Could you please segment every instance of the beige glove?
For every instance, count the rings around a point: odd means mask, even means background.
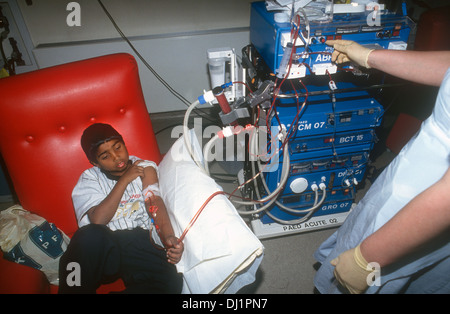
[[[335,267],[334,274],[336,278],[342,286],[349,290],[350,293],[355,294],[360,294],[364,292],[368,287],[367,281],[368,277],[373,271],[371,267],[367,267],[368,263],[362,255],[360,249],[359,244],[357,247],[344,252],[336,258],[329,262]]]
[[[326,44],[333,46],[335,50],[332,54],[332,61],[338,64],[350,61],[352,61],[358,64],[367,68],[371,68],[367,63],[369,55],[374,49],[366,48],[353,41],[347,40],[327,40]]]

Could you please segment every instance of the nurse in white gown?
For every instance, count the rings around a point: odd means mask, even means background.
[[[338,63],[351,60],[363,66],[376,68],[387,73],[418,83],[440,86],[435,106],[431,115],[422,125],[420,131],[415,135],[377,179],[340,228],[317,249],[315,259],[322,264],[315,277],[315,287],[322,293],[407,293],[450,293],[450,99],[450,52],[426,52],[379,50],[372,51],[350,41],[327,41],[336,48],[332,59]]]

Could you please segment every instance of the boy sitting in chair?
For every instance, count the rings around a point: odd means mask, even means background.
[[[159,192],[157,166],[154,162],[141,160],[129,155],[122,136],[110,125],[97,123],[92,125],[85,130],[81,139],[82,148],[93,167],[84,171],[74,189],[72,195],[76,216],[80,227],[74,235],[60,262],[60,293],[94,293],[100,285],[122,278],[126,288],[124,292],[131,293],[180,293],[182,288],[182,275],[178,274],[174,265],[180,261],[184,248],[183,244],[175,236],[165,207]],[[80,284],[73,284],[70,280],[66,280],[71,268],[66,265],[73,262],[78,263],[81,273]],[[156,242],[165,248],[160,247]]]

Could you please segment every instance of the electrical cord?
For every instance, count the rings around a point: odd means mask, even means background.
[[[158,80],[177,98],[187,106],[191,103],[183,96],[179,93],[168,83],[161,77],[158,73],[143,57],[123,32],[117,24],[112,16],[104,5],[101,0],[97,0],[100,5],[105,13],[112,23],[116,30],[122,38],[130,47],[133,51],[143,63]],[[212,120],[207,117],[196,112],[200,116],[211,122],[217,122]]]
[[[141,60],[144,64],[161,83],[176,97],[184,103],[188,105],[189,105],[189,101],[180,94],[169,85],[153,68],[142,56],[122,31],[117,24],[114,19],[104,5],[101,0],[98,0],[99,3],[103,10],[110,20],[117,31],[120,35],[127,43],[130,47],[136,54]]]

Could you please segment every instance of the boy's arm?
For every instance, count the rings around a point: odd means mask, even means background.
[[[145,203],[147,211],[152,206],[156,206],[157,210],[153,218],[159,229],[159,235],[163,244],[167,250],[168,261],[174,264],[178,263],[184,250],[183,242],[178,243],[178,238],[176,237],[169,218],[164,202],[160,196],[155,195],[148,198]],[[144,189],[148,186],[158,183],[158,179],[156,171],[153,167],[146,167],[144,170],[144,176],[142,177],[142,181]]]
[[[122,197],[129,183],[138,177],[143,176],[144,172],[144,168],[137,165],[140,161],[136,161],[127,171],[124,175],[122,175],[114,187],[104,200],[97,205],[93,207],[87,212],[90,222],[96,224],[101,224],[105,225],[109,223],[114,216],[116,212]]]

